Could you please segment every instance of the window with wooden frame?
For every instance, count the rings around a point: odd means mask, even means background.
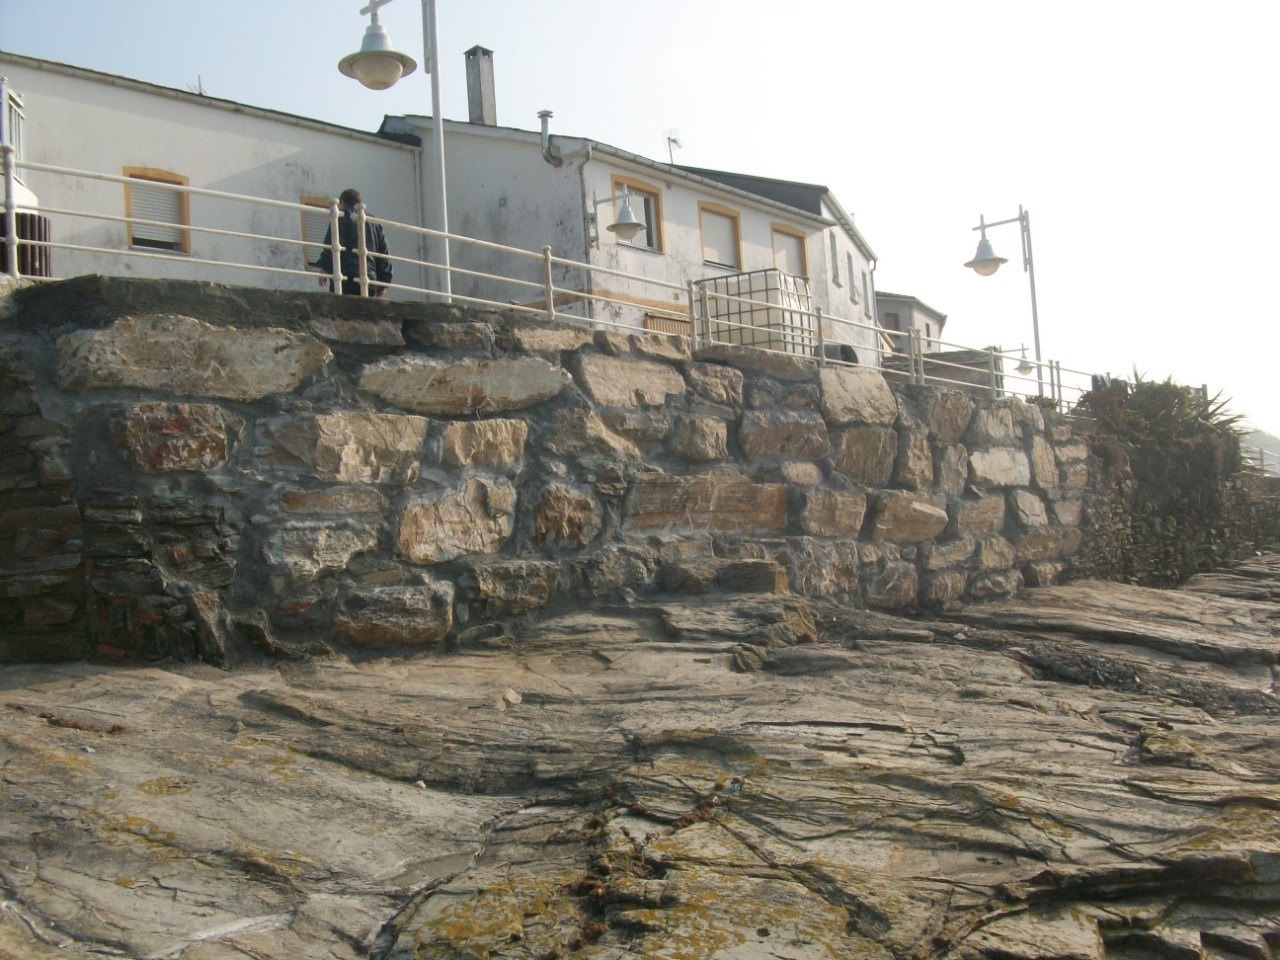
[[[715,203],[700,201],[698,205],[704,263],[734,269],[741,269],[740,217],[734,210]]]
[[[783,273],[795,276],[808,277],[806,250],[806,238],[803,230],[784,224],[772,223],[771,231],[774,267]]]
[[[301,196],[297,202],[317,209],[301,211],[301,234],[303,241],[303,261],[305,269],[320,270],[317,261],[325,247],[325,239],[330,227],[329,198],[317,196]]]
[[[130,181],[125,186],[125,211],[129,246],[185,253],[190,253],[190,214],[189,195],[184,191],[172,189],[177,186],[186,187],[189,182],[187,177],[158,169],[125,167],[122,174]]]
[[[631,241],[617,240],[622,244],[658,252],[663,251],[662,210],[662,194],[658,187],[640,180],[615,174],[611,179],[611,195],[617,197],[621,195],[623,188],[627,189],[632,213],[645,224],[645,230],[639,231]],[[621,200],[614,200],[615,221],[621,210]]]

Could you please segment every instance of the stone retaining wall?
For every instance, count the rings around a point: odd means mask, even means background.
[[[786,590],[900,611],[1001,595],[1058,578],[1080,544],[1090,448],[1059,417],[1013,399],[992,401],[930,388],[891,390],[873,369],[819,367],[810,359],[718,345],[690,353],[686,342],[655,335],[597,332],[491,312],[164,281],[84,278],[0,294],[0,660],[196,656],[221,664],[256,656],[465,642],[486,635],[493,619],[655,591]]]

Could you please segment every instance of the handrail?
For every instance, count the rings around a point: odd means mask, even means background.
[[[1045,360],[1036,375],[1024,376],[1007,367],[1025,362],[1021,352],[994,347],[976,348],[931,337],[926,343],[917,331],[887,331],[874,322],[844,319],[826,312],[820,303],[805,307],[710,289],[724,274],[680,283],[556,255],[549,246],[531,250],[364,214],[363,205],[357,207],[361,290],[385,288],[402,294],[530,314],[570,324],[633,331],[639,326],[600,314],[618,307],[684,321],[689,331],[668,335],[689,337],[696,346],[718,339],[764,339],[759,348],[812,357],[819,364],[854,365],[826,348],[850,344],[886,377],[1026,398],[1068,413],[1091,387],[1092,374]],[[300,279],[339,280],[336,200],[327,207],[149,180],[147,186],[191,197],[250,204],[259,208],[300,214],[290,231],[255,233],[195,222],[174,223],[121,215],[98,209],[23,205],[17,195],[17,169],[60,178],[129,185],[137,178],[17,160],[13,147],[3,145],[3,238],[9,276],[20,277],[21,249],[71,252],[164,265],[157,273],[168,276],[185,268],[212,266],[280,277],[291,284]],[[402,254],[384,256],[394,264],[472,281],[471,291],[451,289],[449,294],[401,280],[384,284],[368,276],[363,225],[367,222],[410,238],[442,240],[460,250],[469,249],[510,258],[511,267],[477,269],[456,255],[446,264]],[[16,229],[19,213],[106,225],[179,227],[186,236],[248,243],[251,255],[232,260],[225,248],[203,257],[183,250],[156,250],[130,245],[109,234],[96,242],[68,242],[20,237]],[[305,265],[279,262],[284,252],[321,247],[301,233],[306,214],[328,216],[334,263],[331,277]],[[1280,473],[1280,458],[1263,450],[1256,458],[1265,469]],[[670,305],[634,293],[635,286],[673,297]],[[632,288],[622,293],[598,284],[604,278],[619,278]],[[762,310],[764,325],[751,323]],[[226,243],[242,253],[244,244]],[[527,293],[530,302],[515,299]],[[894,346],[885,346],[886,332]]]

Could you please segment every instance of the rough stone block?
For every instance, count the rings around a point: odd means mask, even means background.
[[[897,452],[897,434],[892,428],[869,426],[845,429],[833,434],[832,441],[833,446],[832,461],[835,469],[853,482],[871,486],[883,486],[891,480]]]
[[[1008,501],[1016,520],[1025,527],[1030,528],[1048,526],[1049,519],[1044,502],[1040,496],[1030,491],[1022,490],[1016,490],[1009,493]]]
[[[318,317],[311,320],[310,327],[312,332],[321,339],[343,343],[374,346],[402,346],[406,343],[400,322],[392,320],[348,319],[329,317]]]
[[[221,464],[227,459],[229,443],[226,418],[223,409],[214,405],[177,403],[146,403],[132,405],[119,412],[114,419],[114,440],[134,468],[151,473],[175,471],[204,471]]]
[[[679,415],[676,419],[671,444],[673,452],[685,460],[697,463],[724,460],[728,455],[727,439],[728,435],[727,426],[724,421],[714,417]]]
[[[529,428],[525,421],[508,419],[451,422],[444,426],[441,435],[441,462],[447,466],[460,467],[478,464],[499,467],[515,465],[522,461]]]
[[[897,543],[912,543],[931,539],[941,533],[948,524],[948,513],[930,498],[920,494],[884,490],[876,499],[872,536],[876,539]]]
[[[926,406],[925,419],[928,428],[939,444],[957,444],[964,435],[973,417],[974,409],[973,401],[965,394],[960,392],[949,392],[931,399]]]
[[[715,343],[702,346],[695,351],[694,359],[698,361],[723,364],[742,370],[763,374],[780,380],[797,381],[813,380],[817,366],[813,359],[776,352],[729,344]]]
[[[985,572],[1011,569],[1017,560],[1017,554],[1013,544],[1000,535],[992,534],[979,539],[977,547],[977,565],[979,570]]]
[[[1088,444],[1082,439],[1073,438],[1065,442],[1054,444],[1053,449],[1054,455],[1058,464],[1062,465],[1081,462],[1087,459],[1089,452]]]
[[[969,473],[969,461],[967,448],[959,444],[944,445],[937,453],[936,462],[937,481],[942,494],[949,499],[955,499],[963,495],[968,483]]]
[[[407,484],[417,479],[428,422],[424,417],[392,414],[353,413],[345,411],[319,415],[315,419],[314,469],[319,476],[345,483],[384,483]]]
[[[1046,561],[1039,561],[1024,565],[1021,569],[1025,586],[1031,587],[1042,587],[1052,585],[1067,567],[1065,563]]]
[[[800,410],[781,410],[759,411],[744,412],[738,431],[738,440],[746,459],[754,461],[777,458],[818,460],[827,456],[832,450],[825,423],[818,414]]]
[[[552,561],[518,560],[503,560],[495,558],[468,562],[469,578],[473,583],[475,602],[485,617],[517,616],[546,606],[560,595],[564,586],[564,570],[560,564]]]
[[[238,328],[217,326],[181,315],[151,314],[119,319],[107,329],[75,331],[58,338],[55,347],[60,387],[69,391],[131,387],[178,395],[199,396],[249,401],[295,390],[305,378],[322,371],[333,357],[328,347],[308,335],[275,328]]]
[[[903,429],[898,432],[898,445],[894,479],[897,484],[908,489],[918,490],[931,488],[934,482],[933,459],[927,433],[922,430]]]
[[[964,539],[924,545],[921,552],[922,561],[925,571],[937,571],[959,566],[969,560],[974,554],[976,545],[973,540]]]
[[[1064,554],[1063,532],[1056,528],[1039,528],[1027,532],[1015,538],[1013,542],[1016,549],[1018,563],[1023,565],[1035,561],[1056,559]]]
[[[1025,487],[1031,483],[1031,468],[1027,455],[1020,449],[1009,447],[993,447],[995,448],[971,450],[969,455],[970,465],[970,483],[981,488],[998,487]]]
[[[782,532],[786,525],[787,489],[782,484],[755,484],[749,478],[737,474],[725,473],[688,476],[644,475],[634,481],[627,503],[625,527],[633,531],[657,530],[662,528],[747,533],[762,531]]]
[[[856,539],[861,530],[867,507],[867,497],[860,493],[845,492],[819,488],[808,491],[802,495],[803,501],[799,518],[801,528],[808,534],[819,537],[841,537]]]
[[[583,549],[600,533],[602,521],[601,511],[597,502],[588,492],[555,482],[545,489],[535,510],[535,525],[533,541],[553,546],[559,544]]]
[[[865,600],[868,606],[879,609],[898,610],[914,609],[917,605],[919,588],[919,576],[916,567],[910,563],[899,561],[886,563],[883,568],[872,575],[867,584]]]
[[[1005,497],[984,497],[977,500],[965,500],[954,507],[955,521],[952,527],[957,535],[985,533],[1005,529]]]
[[[427,565],[441,563],[463,555],[491,553],[501,548],[511,534],[516,498],[515,488],[505,479],[491,480],[475,478],[455,489],[411,501],[402,513],[396,543],[397,551],[412,562]]]
[[[575,351],[592,342],[592,331],[566,325],[554,328],[531,327],[520,325],[511,331],[511,337],[517,349],[529,354],[556,354]]]
[[[670,398],[683,396],[687,389],[683,376],[669,364],[626,357],[619,358],[592,354],[581,354],[575,357],[575,371],[582,390],[599,406],[627,408],[665,406]]]
[[[289,584],[296,584],[344,570],[356,554],[373,549],[377,543],[377,530],[365,526],[301,523],[278,530],[268,538],[264,547],[264,559],[268,566],[284,576]]]
[[[425,584],[408,586],[363,587],[345,596],[334,619],[332,638],[334,642],[366,646],[434,646],[448,634],[453,624],[454,585],[447,581],[428,580]]]
[[[981,448],[1012,445],[1018,438],[1011,409],[1005,405],[978,408],[975,412],[966,435],[969,447],[976,452]]]
[[[1022,572],[1015,570],[989,573],[977,577],[972,580],[969,586],[969,594],[977,599],[988,599],[1013,595],[1019,591],[1023,585]]]
[[[746,402],[747,406],[757,409],[783,407],[794,410],[807,410],[818,411],[820,407],[820,393],[817,384],[806,382],[783,381],[768,377],[756,377],[748,383]]]
[[[898,414],[897,400],[880,373],[874,369],[862,367],[825,367],[820,370],[819,381],[822,393],[822,412],[832,426],[859,423],[888,426],[896,421]]]
[[[690,388],[695,395],[712,403],[736,406],[742,403],[744,378],[740,371],[731,367],[708,363],[693,362],[686,367],[686,374]]]
[[[958,600],[964,595],[968,582],[968,575],[962,570],[948,570],[943,572],[935,573],[924,578],[920,588],[920,600],[922,604],[932,607],[943,606]]]
[[[558,395],[570,381],[567,373],[541,357],[506,357],[448,362],[418,356],[389,358],[364,367],[359,379],[359,388],[403,409],[423,414],[451,416],[485,415],[527,408]]]
[[[641,459],[640,451],[633,442],[613,431],[594,411],[578,408],[555,411],[545,441],[545,448],[553,454],[563,457],[587,454],[600,455],[621,460],[636,461]]]
[[[380,514],[387,504],[386,498],[375,488],[364,486],[341,486],[316,490],[288,489],[282,492],[279,500],[282,509],[289,513],[308,514],[327,514],[339,516],[358,514]]]
[[[1059,471],[1053,448],[1045,439],[1039,436],[1034,436],[1031,441],[1030,460],[1032,472],[1032,480],[1035,486],[1047,490],[1056,489],[1059,485]]]

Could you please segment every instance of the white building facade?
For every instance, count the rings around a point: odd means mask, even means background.
[[[835,196],[822,186],[664,164],[585,138],[552,136],[547,129],[529,131],[496,126],[490,53],[478,47],[479,75],[491,93],[466,122],[444,121],[453,291],[457,299],[545,307],[549,265],[557,310],[628,327],[688,333],[690,300],[710,298],[725,339],[792,348],[792,333],[804,326],[806,353],[821,339],[829,357],[874,364],[883,344],[874,327],[874,253]],[[392,253],[410,262],[397,263],[393,296],[419,297],[436,274],[418,261],[439,262],[441,240],[418,228],[436,225],[434,161],[421,144],[432,142],[432,117],[388,117],[374,134],[56,63],[0,52],[0,74],[21,115],[6,126],[23,162],[86,171],[83,179],[22,167],[13,186],[19,202],[51,213],[53,276],[104,272],[316,289],[314,262],[329,221],[326,204],[346,186],[360,189],[371,215],[408,225],[386,230]],[[606,229],[622,214],[622,193],[644,229],[627,241]],[[734,297],[751,295],[779,308],[745,318],[736,314]],[[260,197],[271,203],[246,204],[220,194]],[[514,247],[525,255],[461,239]],[[815,317],[801,310],[822,311],[820,339]],[[744,328],[764,324],[768,335]]]

